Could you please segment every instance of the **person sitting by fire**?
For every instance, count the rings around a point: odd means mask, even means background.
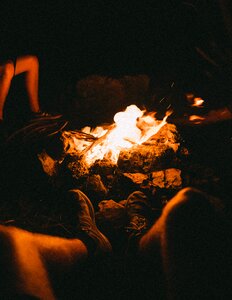
[[[158,294],[160,299],[185,299],[189,296],[194,299],[219,298],[228,299],[227,296],[230,279],[227,266],[227,262],[229,250],[226,237],[221,202],[193,188],[185,188],[177,193],[166,205],[159,219],[150,227],[148,217],[150,206],[148,199],[142,192],[136,191],[129,196],[125,205],[128,218],[128,223],[126,227],[130,244],[127,250],[126,259],[128,259],[126,271],[133,282],[131,287],[125,292],[130,295],[142,295],[154,300]],[[8,225],[0,225],[1,257],[1,292],[3,296],[18,297],[36,297],[40,299],[60,299],[58,285],[53,281],[63,279],[61,288],[63,297],[70,297],[62,276],[68,275],[70,282],[73,275],[85,268],[85,261],[104,258],[112,252],[112,247],[108,239],[96,226],[93,206],[90,200],[84,193],[76,189],[68,191],[69,204],[79,207],[77,211],[78,226],[79,230],[74,238],[66,238],[35,233]],[[78,275],[74,275],[76,290],[81,279]],[[75,293],[84,299],[89,297],[81,294],[81,285]],[[98,300],[98,295],[94,298]]]
[[[199,125],[206,125],[224,121],[232,120],[232,99],[231,101],[232,90],[232,9],[230,1],[223,0],[209,1],[203,1],[187,0],[185,1],[177,1],[171,7],[169,12],[172,17],[168,23],[172,29],[170,39],[171,46],[167,47],[167,54],[164,63],[164,67],[170,65],[170,71],[169,75],[164,75],[168,77],[169,86],[159,98],[163,98],[155,104],[158,108],[164,105],[164,109],[171,107],[174,112],[170,119],[176,124]],[[175,50],[170,52],[170,48]]]
[[[18,75],[24,73],[25,75],[25,82],[31,113],[31,119],[38,119],[45,118],[56,119],[62,116],[58,114],[54,115],[48,113],[41,110],[38,92],[39,76],[39,62],[37,56],[33,55],[25,55],[11,58],[6,58],[0,57],[0,126],[3,127],[4,113],[4,109],[5,103],[11,84],[13,78]]]
[[[111,259],[115,251],[114,243],[96,221],[96,215],[91,200],[81,190],[76,188],[71,174],[66,174],[66,178],[60,183],[52,180],[44,171],[42,162],[37,155],[49,143],[45,133],[45,140],[41,144],[41,137],[36,141],[18,144],[13,141],[1,156],[0,189],[1,194],[0,209],[0,246],[1,250],[0,261],[0,294],[3,299],[17,299],[17,297],[32,297],[42,299],[70,299],[78,297],[86,300],[91,292],[95,299],[108,298],[112,291],[107,291],[107,286],[116,288],[114,282],[117,277],[115,265],[111,268]],[[126,283],[123,290],[118,291],[121,297],[125,293],[127,299],[140,295],[149,299],[167,299],[166,290],[170,299],[185,299],[189,297],[196,299],[229,299],[231,273],[230,262],[232,252],[229,242],[229,233],[231,227],[227,226],[227,218],[224,214],[223,202],[191,187],[187,187],[179,191],[166,204],[158,217],[154,220],[151,203],[153,199],[148,198],[142,191],[135,191],[128,196],[124,204],[125,220],[124,229],[125,241],[122,245],[122,259],[125,264],[124,272]],[[60,155],[50,151],[50,155]],[[101,297],[104,291],[107,297]]]
[[[193,1],[189,0],[184,2],[184,6],[187,8],[186,11],[191,12],[193,16],[192,22],[193,36],[193,46],[199,67],[198,71],[195,75],[198,88],[198,92],[205,102],[202,103],[203,113],[201,113],[201,109],[197,110],[199,112],[188,117],[189,124],[196,124],[203,125],[212,124],[218,122],[232,120],[232,102],[231,97],[232,75],[231,71],[232,51],[232,23],[231,4],[227,1],[215,1],[215,3],[206,3]],[[186,95],[187,100],[193,106],[198,95],[194,96],[192,100]],[[206,111],[204,111],[204,106],[206,107]],[[214,16],[214,20],[212,19],[212,15]]]

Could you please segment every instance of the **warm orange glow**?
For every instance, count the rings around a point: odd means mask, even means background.
[[[196,96],[192,93],[187,93],[186,96],[186,98],[189,103],[192,107],[203,107],[204,100],[200,97],[194,97]]]
[[[195,97],[193,100],[192,106],[195,107],[202,107],[202,106],[204,102],[204,100],[200,97]]]
[[[155,134],[166,124],[167,114],[162,121],[159,121],[154,118],[155,113],[152,113],[145,115],[145,111],[140,110],[136,105],[129,105],[124,112],[118,112],[114,117],[114,123],[106,128],[101,127],[97,127],[91,131],[91,127],[86,127],[81,131],[87,134],[92,135],[94,139],[92,141],[88,140],[81,140],[75,137],[75,132],[63,132],[63,138],[65,147],[68,153],[75,154],[79,154],[86,164],[90,166],[97,160],[108,159],[116,164],[121,150],[130,148],[137,144],[138,145],[142,144]]]
[[[196,124],[200,124],[204,119],[205,121],[205,118],[201,116],[196,115],[192,115],[190,116],[189,117],[189,121],[190,121]]]

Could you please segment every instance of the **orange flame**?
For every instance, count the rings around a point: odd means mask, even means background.
[[[145,111],[141,111],[136,105],[129,105],[125,111],[116,113],[114,120],[115,123],[109,126],[105,129],[102,127],[97,127],[91,131],[90,127],[86,127],[81,131],[92,136],[96,139],[91,141],[79,141],[67,133],[62,134],[68,138],[72,138],[72,145],[70,148],[70,139],[66,144],[68,150],[69,148],[69,153],[73,151],[78,152],[89,167],[97,160],[108,159],[112,161],[112,163],[117,163],[119,155],[122,149],[128,149],[135,145],[139,145],[147,141],[150,137],[154,135],[166,124],[166,120],[169,114],[166,115],[162,121],[157,121],[152,114],[144,116]]]
[[[194,97],[196,96],[192,93],[187,93],[186,96],[187,101],[189,102],[190,106],[195,107],[199,107],[199,108],[203,107],[203,105],[205,101],[200,97]]]
[[[204,100],[200,97],[195,97],[193,100],[192,106],[195,107],[202,107],[202,106],[204,102]]]

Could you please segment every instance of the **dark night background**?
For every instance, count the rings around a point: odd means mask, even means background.
[[[91,74],[101,74],[114,77],[127,74],[146,74],[162,82],[179,82],[187,87],[199,83],[201,79],[200,69],[202,64],[193,48],[197,44],[207,48],[208,38],[213,33],[220,42],[226,43],[224,39],[224,33],[221,29],[222,23],[218,6],[218,1],[200,1],[185,1],[135,1],[108,1],[98,0],[92,1],[88,0],[70,1],[31,1],[1,1],[0,8],[0,24],[1,32],[0,45],[1,53],[12,55],[28,53],[36,54],[40,61],[40,99],[54,107],[58,97],[66,87],[79,79]]]
[[[33,54],[38,56],[40,64],[40,83],[39,87],[40,99],[45,110],[59,112],[60,102],[65,102],[61,105],[70,105],[62,95],[75,86],[77,81],[93,74],[116,78],[126,75],[147,74],[151,79],[151,83],[164,89],[174,82],[176,88],[183,92],[195,90],[204,98],[204,92],[212,106],[223,106],[231,103],[232,83],[232,23],[225,29],[222,16],[223,4],[232,5],[226,0],[133,0],[113,0],[62,0],[28,0],[20,1],[0,0],[0,55],[12,57],[24,54]],[[184,141],[194,153],[192,160],[199,163],[199,168],[211,172],[212,166],[223,183],[219,190],[221,196],[228,200],[229,215],[232,216],[231,193],[231,122],[216,125],[197,127],[183,126],[181,132]],[[12,191],[13,198],[17,196],[17,185],[20,192],[24,175],[20,176],[22,170],[34,182],[37,188],[32,194],[36,194],[38,189],[43,192],[43,184],[37,186],[37,174],[27,155],[34,156],[32,142],[27,152],[21,151],[27,162],[28,170],[20,159],[18,147],[13,159],[2,159],[5,163],[1,169],[2,187],[6,181],[7,197]],[[20,120],[28,106],[21,82],[21,75],[15,78],[6,103],[10,116],[9,120]],[[196,52],[196,47],[200,48],[217,62],[212,64]],[[193,178],[196,171],[196,182],[198,179],[198,168],[193,169]],[[139,284],[145,280],[136,270],[135,274],[141,277]],[[10,130],[18,129],[14,123]],[[224,10],[224,16],[231,12]],[[34,185],[30,186],[26,181],[26,185],[33,189]],[[9,172],[11,165],[13,170],[18,171]],[[51,194],[45,192],[48,199]],[[34,173],[31,177],[31,169]],[[43,202],[38,204],[44,206]]]
[[[79,0],[73,1],[32,1],[0,1],[0,8],[0,53],[11,56],[29,53],[37,55],[40,62],[40,99],[45,109],[49,111],[59,111],[60,104],[63,100],[61,107],[68,106],[73,110],[72,102],[68,103],[68,97],[61,97],[70,87],[75,89],[77,81],[89,75],[95,74],[115,78],[119,78],[125,75],[147,74],[151,79],[152,84],[170,89],[170,85],[174,82],[178,92],[173,96],[174,102],[178,102],[176,95],[180,91],[196,90],[204,100],[204,92],[208,101],[213,106],[223,106],[231,103],[232,83],[232,30],[230,2],[225,0],[206,0],[200,1],[188,0],[132,1]],[[24,95],[12,90],[7,100],[7,106],[17,107],[11,117],[21,119],[24,112],[28,107]],[[219,130],[219,135],[212,132],[212,145],[218,144],[221,152],[220,145],[225,141],[221,138],[222,134],[227,142],[232,134],[228,125]],[[202,133],[202,142],[199,136],[199,128],[195,129],[196,140],[192,138],[192,144],[196,144],[201,152],[201,141],[204,145],[209,136],[207,129],[207,139]],[[217,65],[210,63],[196,52],[196,46],[204,51]],[[92,118],[90,108],[84,114],[84,125],[89,124],[87,114]],[[104,105],[99,112],[108,113]],[[188,137],[194,136],[193,131]],[[21,83],[19,78],[19,85],[22,90]],[[214,140],[218,135],[218,141]],[[18,82],[17,77],[14,82]]]

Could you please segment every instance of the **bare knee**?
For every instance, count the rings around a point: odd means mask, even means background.
[[[28,57],[27,55],[27,62],[30,67],[30,68],[36,70],[34,69],[39,69],[39,61],[37,57],[38,56],[33,55],[29,55]]]
[[[1,254],[0,258],[2,259],[3,255],[7,256],[11,255],[15,238],[16,238],[15,235],[17,233],[18,229],[14,227],[9,226],[0,225],[0,244]]]
[[[187,187],[178,192],[169,202],[164,209],[164,211],[163,215],[167,216],[168,215],[178,211],[181,209],[190,211],[197,210],[201,215],[200,211],[210,211],[208,210],[216,211],[220,211],[224,208],[223,207],[222,201],[218,199],[206,194],[203,192],[191,187]]]
[[[164,243],[167,247],[167,244],[175,245],[175,240],[179,238],[182,239],[191,239],[195,236],[204,239],[204,231],[211,230],[215,225],[215,221],[220,222],[223,215],[223,205],[221,201],[206,194],[194,188],[188,187],[178,192],[166,205],[160,217],[150,230],[143,238],[140,243],[141,249],[148,246],[153,249],[156,245],[156,243]]]
[[[172,235],[175,228],[180,228],[180,230],[185,230],[186,224],[182,225],[186,221],[186,217],[188,222],[191,220],[189,213],[191,216],[193,209],[198,210],[202,204],[201,202],[207,203],[204,195],[199,191],[191,187],[187,187],[178,192],[167,204],[164,209],[160,217],[152,227],[148,233],[141,239],[140,244],[141,251],[145,253],[149,251],[152,252],[162,240],[166,239],[169,232]],[[178,222],[182,223],[181,226],[176,225]],[[202,213],[199,210],[199,215]],[[151,251],[148,249],[152,249]]]
[[[31,233],[13,226],[8,226],[0,225],[0,246],[1,250],[6,248],[10,246],[11,245],[15,247],[15,244],[19,239],[22,240],[28,239],[27,240],[32,239],[32,235]],[[9,253],[8,254],[9,256]]]
[[[8,227],[4,225],[0,225],[0,240],[1,244],[5,242],[4,241],[8,240],[10,239],[12,235],[11,231],[11,227]]]
[[[0,225],[0,250],[1,248],[0,263],[1,267],[0,272],[1,279],[0,286],[0,290],[8,289],[11,284],[12,270],[12,263],[11,265],[12,260],[12,256],[14,251],[12,236],[10,231],[7,226]]]
[[[178,193],[170,202],[165,209],[163,216],[161,217],[163,230],[162,235],[162,243],[165,259],[170,256],[176,257],[174,255],[185,257],[185,253],[191,253],[192,259],[196,253],[196,255],[205,259],[219,243],[221,232],[223,229],[223,207],[220,200],[211,197],[198,190],[190,188],[186,188]]]
[[[212,286],[212,292],[215,293],[214,286],[225,285],[219,280],[215,282],[214,274],[221,274],[218,276],[224,278],[224,268],[227,266],[224,263],[224,243],[223,239],[225,228],[223,218],[223,206],[221,201],[193,188],[185,188],[178,193],[165,207],[162,222],[163,227],[161,249],[162,247],[162,256],[164,269],[170,286],[170,291],[176,295],[184,295],[182,298],[185,299],[185,291],[192,294],[196,293],[195,299],[199,299],[198,291],[194,287],[195,284],[203,294],[209,292],[207,287]],[[217,265],[214,264],[217,260]]]
[[[11,61],[9,61],[5,63],[2,69],[2,72],[1,77],[3,77],[3,78],[8,80],[11,81],[14,75],[14,63]]]

